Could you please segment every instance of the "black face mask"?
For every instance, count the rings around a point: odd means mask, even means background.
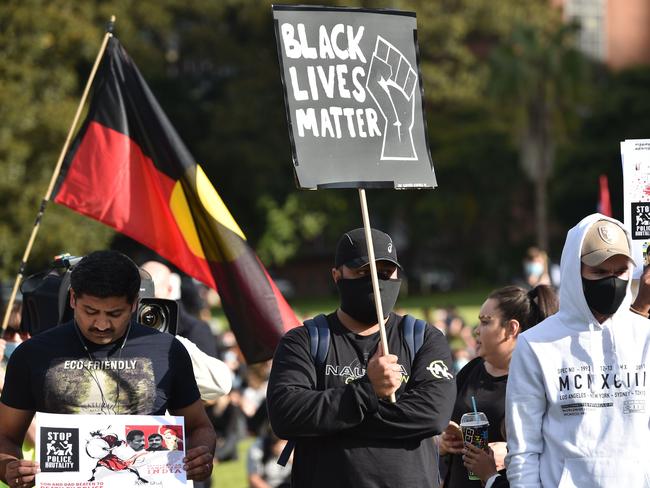
[[[336,283],[340,298],[341,304],[340,308],[346,313],[356,320],[364,324],[373,324],[377,323],[377,316],[374,299],[371,277],[367,276],[359,279],[339,279]],[[399,292],[401,283],[401,279],[378,279],[383,313],[386,317],[392,310],[396,302]]]
[[[612,315],[617,311],[625,297],[627,288],[628,281],[619,278],[615,276],[611,276],[596,280],[588,280],[582,277],[583,290],[587,303],[592,310],[604,315]]]

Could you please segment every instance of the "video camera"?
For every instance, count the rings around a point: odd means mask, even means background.
[[[83,258],[66,254],[55,257],[51,268],[45,271],[33,275],[24,280],[21,286],[23,305],[21,324],[21,330],[34,336],[54,326],[67,322],[73,318],[73,311],[70,305],[69,291],[70,287],[70,274],[73,268]],[[144,325],[175,336],[178,324],[178,304],[173,300],[154,298],[154,283],[149,274],[140,268],[141,281],[138,304],[133,318]]]

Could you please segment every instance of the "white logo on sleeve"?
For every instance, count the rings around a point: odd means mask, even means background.
[[[441,360],[433,360],[427,368],[427,370],[431,373],[434,378],[443,379],[441,378],[449,379],[449,380],[453,379],[453,375],[449,371],[447,365]]]

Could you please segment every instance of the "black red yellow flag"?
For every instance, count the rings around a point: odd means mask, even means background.
[[[189,275],[218,290],[226,314],[246,360],[251,363],[269,359],[282,334],[299,323],[297,318],[256,255],[246,242],[246,238],[203,171],[186,148],[133,62],[116,38],[111,38],[95,81],[88,115],[66,158],[53,195],[54,201],[101,222],[134,239],[158,253]]]

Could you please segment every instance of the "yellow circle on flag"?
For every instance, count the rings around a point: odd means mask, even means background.
[[[202,259],[206,259],[206,254],[213,259],[226,253],[225,259],[231,261],[237,258],[245,249],[243,242],[246,238],[200,166],[196,165],[195,178],[194,182],[199,200],[203,208],[194,211],[206,211],[214,221],[214,238],[223,243],[220,249],[204,249],[197,231],[193,214],[183,189],[181,181],[177,181],[172,191],[169,204],[171,210],[187,245],[191,252]],[[227,232],[217,230],[220,225],[236,235],[232,236]],[[193,172],[191,167],[187,172]],[[193,175],[189,175],[191,181]]]

